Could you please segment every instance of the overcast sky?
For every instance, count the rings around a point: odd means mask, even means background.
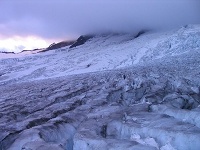
[[[32,36],[48,40],[61,40],[74,38],[80,35],[100,31],[108,31],[123,32],[121,31],[133,32],[139,29],[145,28],[152,29],[175,27],[188,24],[195,24],[200,23],[200,0],[0,0],[0,36],[1,40],[7,38],[15,36],[24,37]]]

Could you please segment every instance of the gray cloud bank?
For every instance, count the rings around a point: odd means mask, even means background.
[[[49,39],[75,37],[81,34],[85,34],[98,31],[104,31],[129,32],[133,32],[138,29],[149,28],[154,28],[152,29],[177,27],[183,25],[200,23],[200,0],[0,0],[0,35],[6,37],[14,35],[25,36],[34,35]]]

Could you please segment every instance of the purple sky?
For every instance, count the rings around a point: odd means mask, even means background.
[[[154,29],[176,27],[189,24],[200,24],[200,0],[0,0],[0,40],[15,36],[25,37],[30,36],[39,37],[46,40],[61,40],[75,38],[80,35],[95,32],[109,30],[119,32],[125,31],[132,32],[143,28]]]

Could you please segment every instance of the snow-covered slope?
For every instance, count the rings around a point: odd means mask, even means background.
[[[174,31],[162,33],[147,33],[136,38],[132,35],[115,35],[97,36],[91,39],[84,44],[78,47],[70,49],[67,47],[50,52],[40,53],[28,56],[5,59],[0,59],[0,149],[19,150],[56,150],[95,150],[159,150],[200,150],[200,108],[199,110],[200,99],[200,25],[191,25]]]
[[[148,64],[149,61],[157,59],[165,58],[167,57],[169,59],[177,55],[180,55],[185,53],[189,53],[189,54],[200,47],[200,26],[196,25],[195,27],[194,25],[181,28],[181,29],[169,32],[161,33],[147,33],[135,39],[134,40],[134,35],[117,35],[97,36],[91,39],[83,45],[72,49],[69,49],[68,47],[49,52],[23,57],[4,59],[0,59],[0,79],[1,83],[3,82],[16,80],[21,81],[41,79],[52,77],[56,77],[74,74],[99,71],[116,69],[129,66],[140,64]]]

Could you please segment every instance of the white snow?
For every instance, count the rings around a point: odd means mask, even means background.
[[[146,34],[134,39],[134,35],[97,36],[97,37],[91,39],[83,45],[72,49],[68,47],[63,48],[43,53],[28,55],[24,57],[20,54],[13,55],[10,57],[17,57],[15,58],[8,58],[6,59],[1,57],[0,64],[1,72],[4,74],[0,77],[2,83],[11,80],[18,80],[22,81],[48,78],[91,72],[106,70],[116,69],[139,64],[142,63],[147,63],[152,60],[156,59],[160,59],[164,57],[172,57],[176,55],[180,55],[185,53],[189,53],[194,50],[200,47],[200,26],[191,26],[181,29],[177,31],[161,33],[150,33]]]
[[[149,61],[155,59],[161,58],[169,54],[164,54],[169,49],[165,49],[161,54],[159,49],[167,48],[165,42],[177,41],[181,36],[177,36],[183,31],[173,31],[175,32],[161,33],[150,33],[146,34],[134,39],[134,35],[97,36],[97,37],[91,39],[83,45],[72,49],[68,47],[63,48],[43,53],[28,55],[24,57],[20,54],[13,55],[10,57],[17,57],[15,58],[8,58],[6,59],[1,57],[0,63],[1,71],[5,73],[2,81],[17,80],[31,80],[49,78],[68,75],[75,74],[90,72],[115,69],[129,66],[136,65],[141,62]],[[187,32],[187,36],[190,37],[195,32],[199,32],[198,27],[190,29],[185,29]],[[186,41],[178,41],[174,43],[177,45],[187,45],[187,43],[191,43],[192,37]],[[196,37],[195,39],[197,40],[200,38]]]

